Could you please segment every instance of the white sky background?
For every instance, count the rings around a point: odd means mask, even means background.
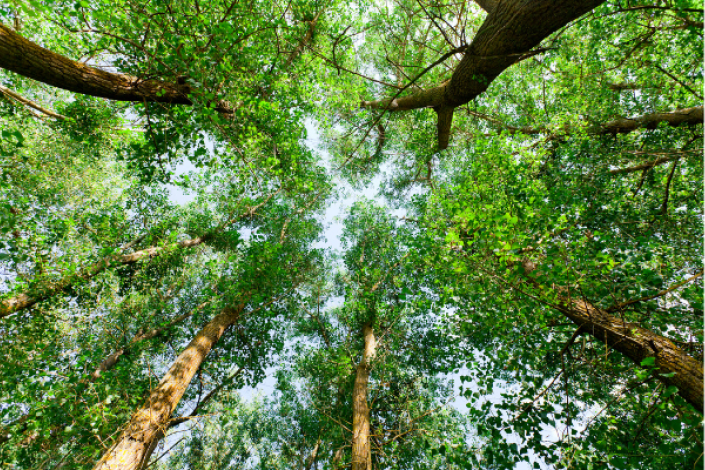
[[[340,197],[329,204],[321,218],[324,228],[321,238],[313,247],[330,249],[340,254],[343,252],[341,241],[343,230],[343,221],[351,206],[356,202],[363,199],[374,200],[379,204],[387,206],[386,201],[379,194],[380,186],[384,178],[384,165],[379,173],[368,185],[361,189],[354,188],[345,181],[337,177],[333,178]],[[266,369],[266,378],[254,387],[244,387],[238,391],[244,401],[250,402],[257,397],[272,397],[275,391],[277,366]],[[320,134],[314,121],[308,119],[305,123],[307,134],[305,143],[310,150],[318,154],[324,162],[330,162],[330,155],[321,147]],[[455,393],[455,399],[449,404],[462,413],[466,413],[468,400],[460,394],[461,384],[460,375],[470,375],[468,370],[462,369],[456,374],[445,375],[445,378],[453,380]],[[195,195],[187,193],[180,187],[169,184],[170,199],[174,204],[184,205],[195,199]],[[507,385],[504,381],[496,380],[493,395],[483,397],[483,401],[497,403],[501,402],[501,393],[506,390]],[[177,175],[194,171],[197,169],[186,159],[176,170]],[[544,431],[544,439],[556,441],[558,436],[556,430],[547,427]],[[533,461],[520,463],[515,466],[516,470],[531,470]],[[400,217],[405,216],[405,209],[390,210],[393,215]],[[519,443],[520,439],[517,435],[507,435],[507,441]],[[540,460],[542,470],[552,468]],[[171,440],[167,438],[164,442],[168,445]],[[207,144],[211,151],[213,146]]]

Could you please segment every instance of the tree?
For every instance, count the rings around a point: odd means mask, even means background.
[[[417,288],[403,261],[408,257],[404,243],[407,234],[403,227],[397,227],[388,213],[368,201],[360,201],[352,206],[344,222],[343,243],[346,250],[334,283],[338,295],[344,295],[344,304],[327,312],[320,312],[321,301],[325,306],[325,284],[311,292],[309,304],[302,307],[306,315],[299,331],[318,338],[322,348],[300,348],[296,376],[306,378],[312,408],[319,411],[326,424],[322,444],[331,451],[335,465],[363,469],[391,466],[408,469],[422,461],[430,465],[467,460],[472,450],[465,442],[454,441],[453,451],[444,457],[434,458],[455,432],[462,433],[464,422],[446,406],[450,391],[445,381],[436,378],[437,374],[449,371],[454,348],[438,331],[441,320],[425,318],[435,314],[422,302],[417,305],[412,294]],[[441,423],[446,423],[448,434],[443,435]],[[331,435],[337,440],[328,444]]]
[[[603,2],[599,1],[583,2],[547,2],[482,2],[481,6],[488,12],[487,17],[469,45],[462,45],[438,60],[440,61],[458,53],[464,54],[448,81],[431,89],[386,101],[363,101],[363,107],[387,109],[397,111],[431,107],[438,113],[438,147],[442,150],[447,148],[454,109],[467,103],[485,91],[493,80],[511,65],[541,51],[532,51],[542,40]]]
[[[560,468],[667,468],[697,464],[701,457],[703,397],[702,252],[702,8],[691,1],[623,2],[489,1],[437,4],[419,0],[380,2],[261,1],[245,5],[230,1],[84,2],[14,0],[0,9],[0,341],[3,352],[0,368],[0,457],[13,468],[316,468],[511,468],[521,461]],[[323,211],[341,200],[345,187],[380,183],[382,203],[354,202],[342,229],[343,253],[321,250]],[[240,402],[236,390],[260,381],[276,368],[277,393],[258,402]],[[304,140],[311,122],[320,127],[325,156],[311,151]],[[466,415],[446,404],[455,393],[450,377],[461,381]]]

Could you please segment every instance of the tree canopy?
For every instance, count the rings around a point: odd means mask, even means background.
[[[614,469],[695,468],[703,464],[703,6],[693,0],[485,0],[469,1],[203,0],[12,0],[0,6],[0,460],[7,469],[352,469]],[[251,395],[264,381],[267,393]]]

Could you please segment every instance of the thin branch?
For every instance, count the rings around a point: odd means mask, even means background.
[[[661,215],[667,215],[668,203],[670,191],[670,187],[672,180],[674,176],[678,161],[674,161],[672,167],[672,168],[667,181],[664,198],[661,208]]]
[[[29,107],[41,112],[46,115],[53,118],[63,120],[68,119],[64,116],[59,114],[45,108],[25,98],[13,91],[5,87],[0,86],[0,93],[1,93]]]
[[[692,276],[680,282],[675,284],[669,288],[661,291],[654,295],[646,296],[640,298],[627,301],[613,306],[606,309],[606,312],[611,313],[624,308],[625,307],[636,303],[648,301],[656,298],[661,297],[693,281],[702,276],[704,271],[700,270],[699,272]]]

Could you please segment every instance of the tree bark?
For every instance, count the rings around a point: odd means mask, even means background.
[[[677,346],[669,339],[652,331],[633,323],[626,322],[595,306],[585,300],[576,300],[568,294],[566,287],[554,286],[552,290],[556,293],[558,302],[554,307],[579,327],[581,332],[589,334],[610,349],[618,351],[638,365],[646,358],[653,357],[659,374],[657,378],[666,385],[678,387],[678,394],[694,407],[702,415],[705,407],[703,392],[704,371],[702,362],[695,359]],[[537,268],[533,262],[524,260],[522,264],[527,282],[543,292],[547,291],[529,274]],[[661,374],[674,373],[673,377],[665,377]]]
[[[367,401],[367,391],[371,362],[376,352],[376,340],[373,329],[366,323],[363,327],[364,345],[363,356],[357,368],[353,391],[353,416],[352,459],[352,470],[371,470],[370,433],[370,413]]]
[[[134,470],[142,468],[158,440],[168,427],[171,416],[196,372],[213,347],[229,327],[238,321],[244,305],[240,305],[234,308],[227,308],[208,323],[196,336],[178,357],[158,385],[152,392],[143,407],[134,413],[126,428],[116,442],[103,456],[93,470]]]
[[[95,381],[99,378],[101,374],[112,369],[126,353],[129,353],[132,348],[137,344],[160,335],[165,331],[189,317],[204,307],[207,303],[202,303],[194,309],[177,317],[166,325],[135,335],[128,345],[119,348],[105,358],[91,374],[85,379],[81,380],[82,383],[90,383]],[[0,429],[0,445],[8,441],[11,437],[10,431],[19,425],[23,427],[14,434],[23,433],[27,427],[26,422],[32,412],[26,414],[11,424],[5,427]],[[216,393],[222,388],[220,386],[206,396],[202,401],[194,412],[194,413]],[[175,424],[176,420],[172,420],[169,427],[179,424],[181,421]]]
[[[165,436],[167,431],[188,421],[196,417],[201,410],[226,386],[233,380],[243,372],[244,368],[241,367],[233,374],[222,382],[199,402],[189,415],[170,419],[167,425],[160,428],[148,448],[142,460],[142,464],[138,467],[140,470],[146,468],[149,464],[152,455],[160,442]]]
[[[400,111],[428,107],[440,109],[453,109],[470,101],[485,91],[496,77],[513,64],[521,60],[544,39],[565,25],[601,4],[604,0],[511,0],[497,2],[492,7],[492,1],[488,3],[489,13],[448,82],[434,88],[417,92],[393,100],[363,101],[363,107]],[[439,139],[439,149],[444,149],[445,142]]]
[[[491,13],[495,8],[498,3],[499,0],[475,0],[475,1],[482,9],[488,13]]]
[[[659,375],[674,373],[673,377],[657,376],[660,381],[667,385],[672,385],[678,387],[678,394],[702,414],[704,406],[703,385],[703,364],[689,355],[667,338],[633,323],[625,322],[583,300],[577,300],[561,294],[558,309],[568,318],[585,332],[604,344],[609,349],[618,351],[638,365],[646,358],[654,356]]]
[[[600,125],[588,131],[593,134],[626,134],[641,128],[650,129],[656,129],[660,123],[665,123],[669,126],[676,127],[683,125],[703,124],[703,105],[666,112],[647,114],[642,116],[630,118],[617,119]]]
[[[682,125],[695,125],[703,123],[703,105],[694,107],[685,108],[664,112],[647,114],[630,118],[618,119],[594,125],[587,128],[587,133],[593,135],[616,134],[627,134],[640,129],[654,129],[663,123],[672,127],[678,127]],[[492,123],[512,134],[521,133],[529,135],[546,134],[552,134],[552,130],[545,127],[520,127],[509,125],[494,117],[473,111],[466,111],[471,115]],[[575,126],[568,125],[560,129],[568,134],[572,132]]]
[[[18,74],[55,87],[82,94],[110,99],[117,101],[142,102],[155,102],[190,105],[194,104],[188,96],[191,91],[188,85],[172,84],[156,80],[143,80],[132,75],[106,72],[69,59],[46,49],[26,39],[0,23],[0,67]],[[216,104],[216,110],[222,113],[233,113],[228,103],[222,101]]]

